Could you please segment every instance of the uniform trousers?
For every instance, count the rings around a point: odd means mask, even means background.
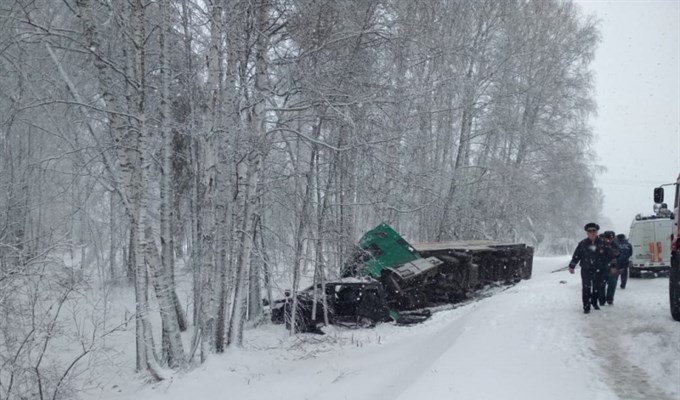
[[[584,309],[589,309],[591,304],[593,305],[597,305],[600,290],[602,285],[603,273],[602,269],[593,267],[585,267],[581,266],[582,290],[582,300]]]

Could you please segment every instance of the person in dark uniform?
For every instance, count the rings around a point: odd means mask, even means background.
[[[612,231],[604,231],[604,241],[611,248],[613,260],[612,258],[601,272],[602,276],[602,285],[599,291],[599,303],[601,306],[605,304],[613,305],[614,297],[619,274],[618,263],[618,259],[620,256],[620,250],[615,240],[615,233]]]
[[[600,309],[598,303],[599,291],[601,287],[602,273],[614,257],[610,246],[606,244],[602,238],[598,237],[599,225],[591,222],[585,225],[584,229],[587,234],[587,238],[579,242],[574,252],[571,260],[568,266],[569,272],[573,274],[577,264],[581,266],[582,292],[583,311],[587,314],[591,309],[591,305],[596,311]]]
[[[617,260],[617,266],[621,277],[621,281],[620,288],[625,289],[627,283],[628,277],[628,269],[630,261],[630,257],[632,256],[632,247],[625,235],[621,233],[616,236],[616,240],[618,247],[619,245],[620,254]]]

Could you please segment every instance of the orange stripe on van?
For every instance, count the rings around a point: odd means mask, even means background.
[[[657,258],[658,262],[662,262],[663,259],[662,244],[659,240],[657,243],[656,241],[657,247]]]

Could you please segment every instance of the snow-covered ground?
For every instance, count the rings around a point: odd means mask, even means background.
[[[614,305],[583,315],[580,300],[580,276],[565,271],[550,273],[568,263],[568,257],[535,258],[533,277],[490,297],[451,310],[439,312],[423,324],[407,327],[383,324],[373,329],[351,329],[331,327],[325,335],[306,334],[289,337],[282,326],[268,324],[246,332],[244,348],[213,356],[197,369],[175,375],[158,384],[146,385],[130,373],[130,364],[103,380],[104,386],[87,394],[87,399],[169,400],[204,399],[285,400],[333,400],[508,399],[536,400],[557,399],[613,400],[618,399],[680,400],[680,323],[673,321],[668,311],[667,278],[631,279],[626,290],[617,289]],[[132,363],[134,344],[130,343],[111,364],[117,366],[122,359]]]

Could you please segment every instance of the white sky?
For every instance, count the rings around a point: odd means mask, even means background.
[[[422,324],[406,327],[385,323],[371,329],[327,328],[327,335],[302,334],[289,337],[282,325],[266,324],[244,332],[245,348],[211,356],[206,364],[185,373],[175,373],[159,384],[149,385],[134,373],[134,326],[111,335],[109,345],[114,351],[104,367],[90,370],[90,391],[79,393],[84,400],[199,400],[228,399],[251,400],[435,400],[446,399],[469,400],[630,400],[635,399],[680,400],[680,330],[668,311],[667,278],[630,279],[625,291],[617,289],[613,306],[602,306],[602,310],[583,315],[580,296],[580,275],[552,271],[567,264],[569,257],[535,257],[532,278],[482,300],[451,310],[438,312]]]
[[[579,0],[585,14],[595,14],[601,21],[600,28],[602,39],[593,65],[596,75],[598,115],[592,122],[597,139],[595,146],[598,157],[596,163],[607,168],[607,172],[599,176],[598,183],[605,196],[603,214],[612,222],[600,221],[602,229],[610,229],[627,234],[631,221],[637,213],[653,213],[652,188],[662,183],[674,182],[680,171],[680,0],[648,0],[634,1],[612,0]],[[666,202],[671,203],[668,195],[672,192],[667,190]]]

